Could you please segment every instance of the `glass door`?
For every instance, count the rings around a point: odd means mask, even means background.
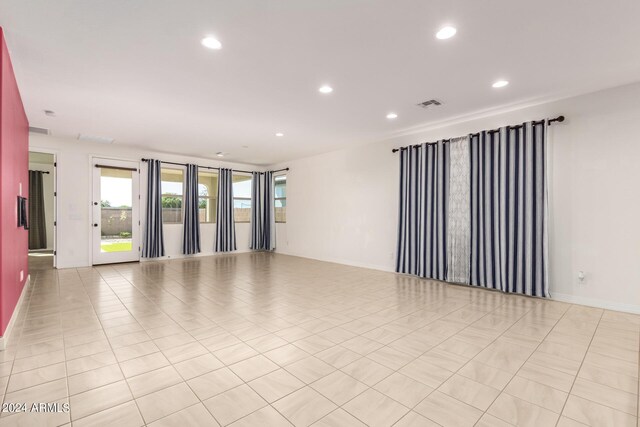
[[[139,261],[140,253],[139,190],[139,164],[135,162],[95,158],[93,162],[93,199],[92,203],[93,221],[93,264],[101,264]]]

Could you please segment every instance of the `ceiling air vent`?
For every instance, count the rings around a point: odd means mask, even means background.
[[[29,128],[29,132],[32,133],[47,135],[51,134],[50,133],[50,130],[45,128],[33,127],[30,126]]]
[[[78,136],[78,140],[85,142],[91,142],[105,144],[110,144],[114,142],[114,139],[112,138],[100,136],[88,135],[83,134],[79,134]]]
[[[418,104],[417,103],[418,106],[426,109],[442,105],[443,104],[439,101],[435,99],[430,99],[432,100],[425,101]]]

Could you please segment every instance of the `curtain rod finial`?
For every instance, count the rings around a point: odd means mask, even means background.
[[[560,123],[565,121],[565,116],[561,115],[555,118],[549,119],[548,118],[548,122],[546,123],[550,124],[554,122],[556,122]]]

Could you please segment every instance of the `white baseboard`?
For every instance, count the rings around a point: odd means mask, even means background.
[[[388,267],[381,266],[376,264],[362,263],[341,259],[336,259],[328,257],[324,258],[315,257],[309,256],[290,253],[283,251],[279,251],[276,247],[275,253],[290,256],[308,259],[318,261],[344,265],[348,266],[371,269],[374,270],[394,273],[394,266]]]
[[[636,314],[640,314],[640,305],[620,303],[597,299],[583,297],[567,294],[558,293],[551,291],[551,300],[599,308],[616,311]],[[394,272],[393,268],[383,267],[379,265],[374,265],[347,261],[340,259],[320,258],[293,254],[282,251],[276,249],[276,253],[319,261],[339,264],[388,272]],[[450,284],[455,283],[444,282]]]
[[[552,291],[551,294],[551,299],[553,300],[575,304],[588,306],[610,310],[631,313],[636,314],[640,314],[640,305],[620,303],[597,299],[577,296],[568,294],[556,293]]]
[[[198,254],[190,255],[178,254],[174,254],[166,256],[154,258],[146,258],[140,257],[138,261],[130,261],[133,262],[140,262],[163,261],[175,259],[181,259],[198,257],[215,256],[238,253],[242,253],[253,252],[249,249],[243,249],[230,252],[202,252]],[[93,267],[93,264],[89,263],[90,264],[82,264],[60,265],[56,266],[56,269],[60,269],[81,268]],[[107,266],[111,264],[99,264],[98,266],[102,265]]]
[[[213,256],[218,256],[236,254],[254,252],[249,249],[243,249],[239,250],[227,252],[203,252],[196,254],[190,255],[178,254],[174,254],[166,256],[154,258],[140,258],[139,262],[163,261],[177,259],[182,259],[202,257]]]
[[[28,275],[20,296],[15,307],[12,315],[5,331],[4,335],[0,337],[0,350],[5,350],[8,341],[13,330],[14,325],[18,317],[22,307],[24,300],[25,296],[30,285],[30,275]]]

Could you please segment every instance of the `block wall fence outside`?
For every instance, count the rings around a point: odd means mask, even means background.
[[[131,208],[103,207],[101,210],[101,234],[105,236],[116,236],[123,232],[130,232],[132,228]],[[163,208],[163,220],[167,225],[182,224],[182,212],[181,208]],[[244,208],[235,208],[234,213],[234,217],[238,223],[249,222],[251,215],[251,210]],[[206,208],[199,208],[199,217],[201,225],[206,225]],[[283,218],[282,208],[276,208],[276,218]]]

